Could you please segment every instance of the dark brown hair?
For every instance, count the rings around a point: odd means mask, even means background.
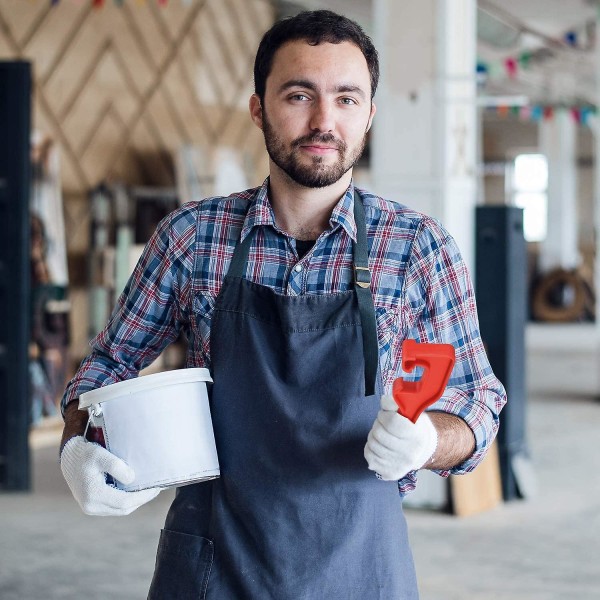
[[[379,64],[377,51],[371,40],[357,23],[346,17],[328,10],[304,11],[295,16],[283,19],[275,23],[264,35],[258,47],[254,65],[254,74],[255,92],[263,103],[266,86],[266,80],[271,71],[274,55],[281,46],[290,41],[299,40],[305,40],[311,45],[317,45],[324,42],[337,44],[347,41],[356,45],[364,55],[368,66],[371,82],[371,99],[374,95],[378,84],[379,74]]]

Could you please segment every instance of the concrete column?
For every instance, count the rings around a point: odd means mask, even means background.
[[[373,129],[372,148],[372,179],[374,189],[383,195],[441,220],[456,240],[471,271],[474,266],[474,209],[476,202],[476,91],[475,74],[476,52],[476,0],[422,0],[418,2],[399,2],[395,0],[374,0],[374,41],[380,53],[382,76],[380,87],[375,99],[378,109]]]
[[[382,74],[380,86],[375,99],[378,111],[373,125],[371,175],[373,189],[384,196],[441,220],[456,240],[470,271],[474,273],[474,216],[476,200],[476,86],[475,82],[476,46],[476,0],[422,0],[418,1],[374,0],[373,38],[380,55]],[[442,508],[447,500],[447,482],[426,471],[419,474],[419,487],[407,500],[409,505]]]
[[[545,120],[540,123],[539,136],[540,152],[547,157],[548,165],[548,222],[547,235],[540,248],[540,267],[543,272],[559,267],[570,269],[577,267],[580,261],[578,248],[577,221],[576,124],[568,111],[560,110],[555,112],[554,119]]]
[[[595,311],[596,335],[597,339],[600,339],[600,234],[600,125],[597,113],[593,118],[592,129],[594,136],[595,154],[594,185],[594,221],[596,244],[596,250],[594,264]],[[600,107],[600,44],[596,44],[595,55],[596,83],[596,105]],[[596,30],[600,32],[600,5],[597,10],[596,25]]]

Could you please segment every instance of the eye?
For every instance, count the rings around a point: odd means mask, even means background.
[[[340,101],[341,103],[347,105],[355,105],[358,103],[352,98],[348,97],[344,97],[340,99]]]
[[[310,100],[310,98],[306,95],[302,93],[295,93],[289,97],[290,100],[295,101],[301,102]]]

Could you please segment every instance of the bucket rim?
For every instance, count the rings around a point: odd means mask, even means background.
[[[82,393],[79,398],[79,409],[85,409],[92,406],[150,389],[183,383],[202,382],[213,382],[209,370],[205,368],[183,368],[140,376],[110,384]]]

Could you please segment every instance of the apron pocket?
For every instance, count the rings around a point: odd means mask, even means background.
[[[198,536],[162,529],[160,535],[155,570],[147,600],[197,599],[201,600],[205,598],[208,581],[213,560],[214,546],[211,540]]]

